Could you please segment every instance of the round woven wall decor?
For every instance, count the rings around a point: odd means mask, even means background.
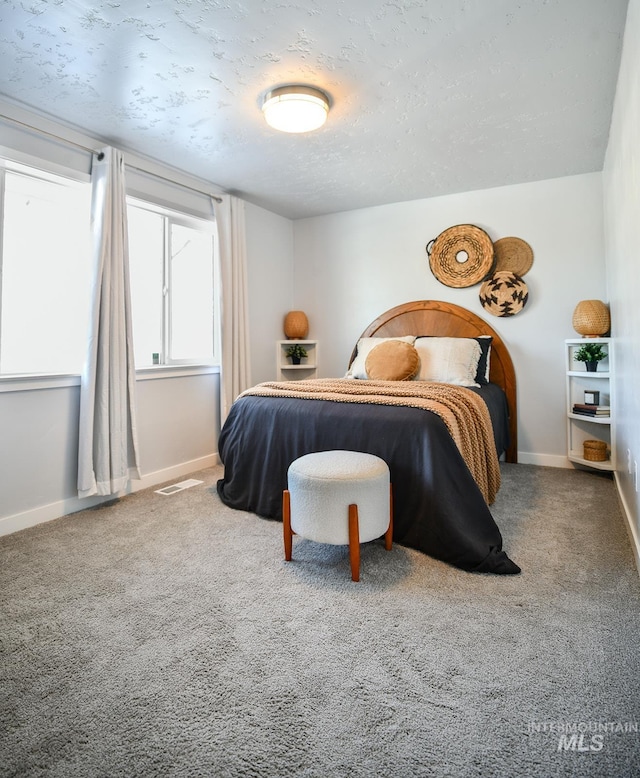
[[[504,317],[515,315],[523,309],[528,299],[528,288],[522,278],[509,271],[498,271],[481,285],[479,295],[480,302],[484,309],[495,316]]]
[[[444,231],[427,246],[431,271],[440,282],[450,287],[459,288],[472,286],[490,275],[494,264],[493,242],[485,231],[473,225],[465,224],[451,227]]]
[[[506,237],[498,240],[494,244],[495,262],[495,272],[504,271],[509,271],[521,277],[523,276],[530,270],[533,263],[533,251],[528,243],[521,239],[516,237]]]

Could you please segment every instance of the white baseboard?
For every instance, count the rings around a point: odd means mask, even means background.
[[[219,464],[219,458],[217,454],[212,454],[144,475],[140,480],[131,481],[129,487],[116,495],[84,498],[72,497],[32,509],[0,519],[0,536],[9,534],[73,513],[110,501],[117,497],[121,497],[195,472]]]
[[[562,468],[569,468],[573,466],[566,456],[558,455],[540,454],[518,451],[518,462],[524,464],[529,464],[543,466]]]
[[[635,559],[637,569],[640,575],[640,538],[633,519],[633,515],[626,501],[619,482],[619,475],[616,471],[614,478],[618,499],[625,521]]]

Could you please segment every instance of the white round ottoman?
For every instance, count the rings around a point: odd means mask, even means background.
[[[390,477],[387,464],[377,456],[360,452],[341,450],[331,450],[304,455],[291,464],[287,472],[288,488],[283,495],[283,524],[285,559],[290,562],[292,555],[292,538],[293,534],[318,542],[340,545],[349,544],[352,580],[359,581],[360,556],[359,544],[384,536],[386,549],[391,550],[393,526]]]

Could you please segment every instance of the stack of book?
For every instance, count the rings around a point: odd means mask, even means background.
[[[575,403],[573,406],[573,413],[575,414],[593,417],[605,417],[610,416],[610,406]]]

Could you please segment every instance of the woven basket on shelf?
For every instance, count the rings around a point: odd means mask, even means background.
[[[473,286],[491,274],[494,263],[494,253],[493,244],[488,234],[476,225],[463,224],[448,228],[427,245],[427,249],[431,271],[440,282],[450,287],[459,288]]]
[[[585,300],[578,303],[573,313],[572,324],[575,330],[584,337],[597,337],[602,336],[608,333],[610,329],[610,315],[609,310],[605,303],[599,300]]]
[[[596,440],[585,440],[583,444],[584,450],[584,459],[590,461],[605,461],[607,458],[607,445],[605,442]]]
[[[283,326],[285,337],[288,339],[304,339],[308,336],[309,326],[307,316],[303,311],[289,311],[285,317]]]

